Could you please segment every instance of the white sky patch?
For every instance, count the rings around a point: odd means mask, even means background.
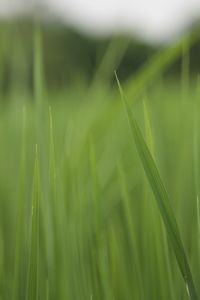
[[[0,18],[4,18],[23,15],[37,14],[50,18],[74,27],[82,31],[95,35],[107,35],[118,32],[131,33],[151,43],[159,43],[166,42],[174,38],[200,18],[200,0],[0,0]]]
[[[0,0],[0,18],[4,18],[3,19],[12,17],[20,15],[31,14],[34,12],[36,2],[32,0]]]

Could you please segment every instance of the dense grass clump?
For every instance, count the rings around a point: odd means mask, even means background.
[[[119,99],[116,93],[102,88],[94,92],[85,91],[83,100],[77,98],[75,91],[60,95],[69,99],[66,103],[60,100],[51,103],[51,109],[46,104],[40,130],[36,126],[36,111],[31,103],[2,106],[0,122],[1,142],[0,156],[1,234],[1,297],[5,299],[72,299],[188,299],[187,292],[173,252],[173,248],[166,234],[166,230],[145,175],[142,170],[131,136],[123,107],[117,116],[112,114]],[[199,292],[199,228],[198,171],[198,120],[195,116],[199,107],[197,94],[191,90],[187,99],[182,100],[177,89],[168,83],[166,92],[166,86],[153,88],[144,104],[138,101],[134,106],[134,110],[165,184],[170,195],[171,207],[178,224],[186,255]],[[35,153],[36,143],[38,149]]]
[[[200,218],[199,195],[199,123],[200,101],[199,82],[189,82],[188,61],[184,56],[182,79],[172,83],[161,78],[161,72],[180,51],[181,44],[156,56],[140,71],[139,75],[124,85],[124,92],[118,80],[122,100],[116,86],[112,88],[97,80],[90,88],[79,88],[74,86],[66,91],[49,94],[44,88],[44,80],[42,74],[41,36],[38,27],[35,32],[34,89],[34,98],[19,91],[11,95],[0,104],[0,275],[0,299],[30,300],[43,299],[95,300],[154,299],[189,299],[196,300],[200,294]]]

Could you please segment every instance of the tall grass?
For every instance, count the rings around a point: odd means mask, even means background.
[[[166,80],[164,85],[159,85],[159,78],[163,71],[178,54],[183,53],[181,43],[157,55],[140,71],[135,79],[124,84],[124,92],[131,104],[134,96],[145,101],[134,102],[134,120],[131,111],[126,105],[133,136],[135,137],[137,149],[132,142],[132,137],[126,119],[126,114],[121,104],[117,90],[109,87],[96,79],[106,70],[107,77],[115,65],[105,67],[106,58],[114,50],[112,44],[106,55],[92,88],[85,88],[82,94],[76,86],[64,91],[59,91],[52,95],[46,90],[42,65],[42,35],[38,26],[34,34],[34,102],[29,95],[25,100],[18,90],[18,102],[12,102],[8,99],[0,103],[0,217],[0,299],[70,299],[116,300],[125,299],[199,299],[200,291],[199,280],[200,276],[199,176],[198,156],[199,152],[198,120],[199,104],[199,84],[189,78],[189,64],[186,50],[184,50],[184,59],[181,79],[174,83]],[[144,174],[137,153],[138,152],[145,170]],[[188,88],[183,90],[183,80]],[[118,53],[124,52],[125,46]]]
[[[150,184],[155,196],[159,210],[163,220],[168,236],[173,248],[176,258],[178,264],[187,288],[188,294],[191,299],[197,299],[197,295],[191,272],[185,251],[182,242],[180,235],[179,229],[175,218],[169,201],[169,197],[156,165],[148,147],[143,137],[139,127],[124,97],[123,91],[116,74],[116,77],[122,99],[125,107],[129,122],[132,134],[134,138],[137,149],[139,155],[146,174]]]

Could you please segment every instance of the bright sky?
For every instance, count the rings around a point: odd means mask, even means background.
[[[106,35],[114,32],[126,32],[131,33],[151,43],[161,43],[172,39],[182,32],[200,18],[200,0],[0,0],[0,17],[5,18],[14,16],[18,16],[26,14],[31,15],[38,12],[40,15],[54,19],[75,27],[79,30],[96,35]]]

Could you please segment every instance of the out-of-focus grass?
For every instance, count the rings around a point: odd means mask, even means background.
[[[145,173],[148,179],[150,185],[155,197],[163,222],[174,252],[177,262],[186,285],[186,286],[190,299],[197,299],[197,294],[190,268],[184,248],[177,223],[170,204],[169,196],[166,189],[158,170],[150,150],[152,147],[149,150],[147,143],[146,143],[132,111],[128,104],[126,100],[121,86],[116,74],[116,78],[118,85],[122,100],[124,104],[131,130],[139,156],[141,160]],[[150,133],[151,129],[150,126],[147,127]],[[147,116],[147,112],[145,109],[145,116]],[[147,119],[145,124],[149,123]]]
[[[15,292],[14,299],[24,299],[30,290],[30,280],[34,280],[34,287],[38,281],[38,299],[43,299],[47,296],[51,299],[188,299],[186,289],[171,248],[166,239],[164,228],[157,208],[133,146],[123,109],[117,118],[107,126],[108,110],[116,104],[115,93],[101,88],[96,93],[85,91],[83,100],[75,90],[57,95],[57,102],[49,96],[51,106],[49,118],[49,109],[47,104],[42,125],[47,127],[41,131],[48,133],[40,143],[44,142],[47,150],[44,157],[39,156],[39,175],[35,175],[40,182],[39,221],[39,254],[37,272],[31,275],[30,260],[33,256],[32,252],[36,251],[36,227],[30,219],[36,218],[34,209],[31,217],[32,206],[38,187],[33,186],[35,155],[35,145],[38,141],[38,131],[35,125],[35,106],[29,103],[6,105],[1,107],[0,127],[1,145],[0,151],[1,239],[1,299],[11,299],[13,288]],[[183,100],[179,93],[179,88],[169,84],[163,87],[155,87],[148,95],[149,118],[151,122],[154,148],[154,156],[170,196],[172,209],[178,223],[187,257],[199,293],[199,236],[196,186],[195,175],[199,166],[194,165],[194,152],[199,143],[198,135],[193,122],[194,114],[193,101],[199,97],[193,88],[189,93],[189,98]],[[144,129],[143,106],[139,101],[134,107],[138,122]],[[26,122],[23,126],[23,109],[26,105]],[[31,264],[36,268],[36,257]],[[40,163],[43,157],[45,164]],[[48,170],[42,171],[42,166]],[[194,132],[196,137],[193,144]],[[25,133],[24,143],[22,137]]]
[[[165,209],[159,211],[134,147],[123,107],[116,89],[95,81],[95,87],[78,89],[78,85],[50,95],[43,85],[40,35],[39,30],[35,32],[34,96],[26,95],[19,90],[0,103],[0,299],[79,299],[101,300],[144,299],[188,299],[187,290],[178,265],[168,237],[172,232],[163,224],[160,214],[165,214]],[[189,264],[198,295],[200,295],[200,277],[199,194],[199,168],[198,164],[199,146],[198,124],[199,102],[199,83],[189,81],[187,58],[184,63],[182,80],[174,82],[156,80],[150,89],[147,89],[150,69],[159,78],[161,70],[166,66],[160,55],[138,74],[137,81],[132,81],[134,93],[139,90],[138,101],[134,103],[134,113],[158,168],[161,178],[151,184],[157,189],[163,181],[170,195],[171,217],[176,219],[180,233],[175,232],[173,242],[183,243],[184,257]],[[130,81],[123,92],[130,94]],[[188,88],[183,90],[183,80]]]

